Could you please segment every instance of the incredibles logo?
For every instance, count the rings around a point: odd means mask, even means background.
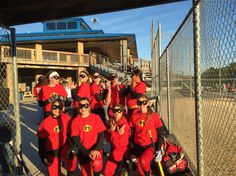
[[[141,127],[145,126],[145,122],[146,124],[145,120],[140,120],[142,121],[138,121],[140,122],[138,123]]]
[[[92,127],[90,125],[86,124],[83,128],[84,131],[87,132],[91,131]]]
[[[62,131],[62,126],[58,125],[55,127],[54,126],[54,131],[58,133]]]

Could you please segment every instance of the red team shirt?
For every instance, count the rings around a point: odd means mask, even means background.
[[[43,138],[46,139],[44,146],[47,151],[59,149],[61,147],[66,143],[68,129],[68,125],[71,119],[69,115],[65,114],[62,114],[60,118],[57,119],[52,117],[53,116],[48,116],[47,118],[42,121],[38,129],[37,135],[39,138]]]
[[[133,90],[134,92],[144,94],[146,91],[146,84],[143,82],[142,81],[138,82],[134,89]],[[137,99],[133,98],[132,97],[130,93],[128,93],[127,98],[127,106],[130,107],[137,105]]]
[[[121,117],[123,118],[117,123],[116,123],[119,128],[121,128],[124,124],[126,125],[125,128],[124,133],[125,134],[121,135],[116,131],[118,130],[110,131],[108,136],[108,140],[112,145],[114,150],[115,148],[119,149],[121,147],[127,147],[129,143],[129,138],[131,134],[130,126],[129,125],[125,117]]]
[[[86,82],[84,82],[78,87],[77,92],[77,96],[82,97],[80,98],[85,97],[90,99],[91,98],[90,91],[90,85]],[[78,107],[78,101],[73,101],[73,107]]]
[[[131,129],[133,126],[135,130],[134,137],[134,142],[139,145],[144,147],[152,143],[148,131],[151,130],[153,138],[153,142],[155,143],[158,139],[157,138],[157,133],[156,128],[159,128],[163,126],[162,122],[160,119],[159,115],[155,112],[154,111],[148,120],[147,117],[147,113],[142,113],[139,111],[131,116],[130,125]]]
[[[38,101],[42,100],[42,86],[36,85],[33,90],[33,94],[36,98],[37,102]]]
[[[120,104],[124,106],[125,104],[125,98],[118,90],[117,86],[113,85],[111,85],[111,101],[109,105],[111,107],[112,107],[117,104]],[[120,83],[119,88],[120,90],[125,88],[125,85],[121,84]]]
[[[106,128],[98,115],[94,114],[91,113],[88,117],[84,118],[83,119],[80,115],[75,118],[72,122],[71,127],[71,137],[78,136],[80,137],[81,142],[86,149],[90,149],[97,141],[98,134],[106,130]]]
[[[65,86],[63,86],[59,84],[58,84],[56,85],[54,86],[56,87],[50,87],[47,85],[43,86],[42,89],[42,101],[45,101],[49,99],[52,95],[53,94],[55,93],[56,94],[59,96],[67,97],[67,93],[64,87]],[[46,112],[51,111],[51,103],[50,103],[45,106],[45,110]]]
[[[98,102],[95,97],[96,94],[100,94],[101,93],[101,89],[100,86],[95,83],[93,83],[90,88],[91,98],[91,109],[93,109],[102,108],[104,104],[103,101]]]

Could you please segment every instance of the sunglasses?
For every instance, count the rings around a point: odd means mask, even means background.
[[[58,109],[61,110],[63,109],[63,106],[60,105],[56,106],[58,105],[53,105],[52,108],[54,110]]]
[[[100,76],[93,76],[93,80],[94,79],[100,78]]]
[[[147,105],[148,101],[147,103],[147,100],[142,101],[138,100],[137,103],[139,106],[142,105]]]
[[[52,78],[56,80],[60,79],[59,78],[59,76],[53,76]]]
[[[83,74],[80,75],[81,78],[85,78],[87,76]]]
[[[85,108],[86,110],[89,106],[89,104],[87,103],[85,104],[79,104],[79,109]]]
[[[120,109],[113,109],[112,112],[115,113],[117,112],[120,113],[123,111],[119,108]]]

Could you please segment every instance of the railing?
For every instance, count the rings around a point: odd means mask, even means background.
[[[16,55],[18,60],[18,63],[21,63],[22,60],[23,64],[26,59],[28,63],[31,61],[33,62],[30,64],[38,64],[38,62],[43,61],[41,62],[45,61],[57,64],[61,64],[61,63],[69,65],[72,64],[81,64],[87,66],[88,66],[89,62],[89,54],[80,54],[69,52],[54,51],[46,50],[40,50],[24,48],[17,47],[16,51]],[[8,46],[1,46],[1,57],[3,60],[6,59],[10,58],[10,50]]]
[[[236,79],[235,24],[234,16],[236,7],[235,1],[231,0],[227,1],[215,0],[200,0],[188,14],[166,48],[160,57],[154,54],[152,59],[156,59],[157,63],[157,72],[153,76],[159,84],[155,85],[156,90],[156,94],[160,95],[160,111],[162,119],[170,132],[175,136],[182,146],[189,158],[194,170],[198,176],[232,176],[236,175],[235,165],[236,161],[235,153],[236,149],[235,144],[236,137],[235,133],[236,127],[236,108],[235,104],[236,96]],[[157,48],[154,47],[152,53],[156,52]],[[158,42],[158,36],[153,43]]]

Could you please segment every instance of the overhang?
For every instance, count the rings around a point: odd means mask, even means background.
[[[2,0],[0,7],[0,24],[3,25],[10,26],[28,23],[44,21],[58,19],[63,18],[80,16],[96,14],[129,9],[143,7],[147,6],[164,4],[169,3],[180,1],[184,1],[182,0],[122,0]]]

